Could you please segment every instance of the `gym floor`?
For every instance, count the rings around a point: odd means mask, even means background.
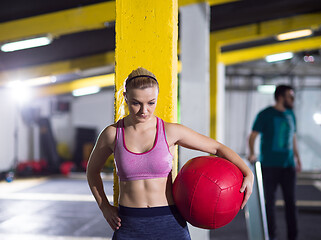
[[[107,224],[101,214],[89,190],[84,174],[72,174],[67,178],[62,176],[22,179],[17,179],[10,183],[4,182],[0,182],[0,240],[88,240],[107,240],[112,238],[112,231]],[[297,190],[299,225],[300,234],[299,239],[306,240],[315,240],[320,239],[321,233],[320,225],[321,221],[321,174],[300,174],[298,181]],[[210,239],[220,240],[247,239],[246,223],[244,215],[244,211],[240,211],[234,220],[227,225],[219,229],[210,231]],[[277,203],[277,220],[279,236],[279,240],[286,239],[283,203],[281,199]],[[105,190],[108,197],[112,199],[113,180],[111,175],[104,175]]]

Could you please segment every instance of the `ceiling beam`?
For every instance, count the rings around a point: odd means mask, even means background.
[[[103,75],[99,76],[86,78],[77,80],[70,82],[40,87],[34,88],[32,89],[33,95],[33,97],[37,98],[38,97],[45,97],[71,93],[74,90],[87,87],[96,86],[101,87],[99,88],[114,86],[115,74],[113,73],[111,74]]]
[[[110,73],[112,74],[109,74],[98,76],[79,79],[69,82],[58,84],[54,84],[40,87],[32,88],[33,96],[35,98],[53,96],[70,93],[74,90],[81,88],[89,87],[94,86],[98,86],[102,88],[105,87],[109,87],[114,86],[115,77],[115,73]],[[178,72],[182,71],[181,70],[181,63],[182,62],[178,61]]]
[[[48,76],[58,75],[72,73],[76,73],[82,70],[98,67],[110,65],[114,65],[115,60],[114,55],[114,51],[98,54],[86,57],[56,62],[40,65],[16,69],[0,72],[0,87],[10,81],[20,79],[18,80],[22,80]]]
[[[275,44],[271,44],[262,46],[249,48],[238,50],[231,51],[222,53],[220,58],[220,62],[222,62],[226,65],[230,65],[239,63],[244,62],[256,60],[264,58],[269,55],[274,54],[285,52],[296,52],[313,50],[321,48],[321,36],[313,37],[296,40],[281,42]]]
[[[241,1],[239,0],[207,0],[208,4],[211,6],[224,4],[232,2]]]
[[[232,2],[241,1],[239,0],[178,0],[178,3],[179,7],[180,7],[192,4],[203,3],[207,2],[210,6],[218,5],[223,4],[229,3]]]
[[[56,37],[66,34],[69,34],[82,31],[104,28],[104,23],[106,22],[115,21],[115,2],[113,1],[76,8],[36,16],[7,22],[0,24],[0,42],[4,42],[12,40],[22,39],[45,34],[50,34]]]
[[[103,66],[114,65],[115,61],[115,51],[111,51],[106,53],[94,55],[87,57],[69,60],[40,65],[30,67],[22,68],[0,72],[0,87],[3,86],[10,81],[17,80],[29,80],[34,78],[38,78],[48,76],[52,76],[59,75],[63,74],[76,73],[80,71]],[[178,72],[182,71],[181,70],[181,61],[178,61]]]
[[[211,32],[211,39],[220,44],[221,46],[233,44],[250,41],[271,37],[281,33],[288,32],[301,29],[309,28],[313,30],[319,29],[321,25],[321,12],[316,12],[318,13],[313,13],[294,16],[292,17],[284,18],[262,22],[222,30]]]
[[[46,34],[50,34],[56,37],[61,35],[84,31],[97,29],[105,27],[104,23],[115,21],[115,1],[110,1],[102,3],[46,14],[36,16],[7,22],[0,24],[0,42],[4,42]],[[213,38],[222,45],[226,45],[235,43],[255,40],[273,36],[280,33],[305,28],[318,29],[321,24],[321,12],[306,14],[285,18],[241,26],[212,32]],[[180,6],[195,3],[206,2],[206,0],[180,0]],[[233,0],[207,0],[210,4],[231,2]]]
[[[115,21],[115,1],[108,1],[110,2],[105,2],[82,7],[59,11],[57,12],[45,14],[6,22],[0,24],[0,42],[4,42],[28,38],[41,35],[50,34],[54,37],[58,37],[62,35],[97,29],[104,28],[106,22],[111,22]],[[216,5],[236,1],[238,0],[180,0],[179,2],[180,6],[196,3],[208,2],[211,5]]]

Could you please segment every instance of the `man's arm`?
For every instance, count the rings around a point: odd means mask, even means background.
[[[248,143],[249,145],[249,152],[250,150],[249,154],[248,159],[251,163],[253,163],[257,160],[257,156],[256,158],[254,147],[256,138],[259,133],[260,132],[252,131],[249,137]]]
[[[297,141],[296,134],[294,134],[293,139],[293,149],[294,155],[296,162],[296,168],[299,173],[302,170],[300,157],[298,152]]]

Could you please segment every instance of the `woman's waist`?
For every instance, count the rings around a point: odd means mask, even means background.
[[[171,193],[165,193],[161,192],[156,194],[156,193],[150,194],[152,193],[142,193],[138,192],[133,194],[121,193],[119,197],[119,201],[120,205],[127,207],[140,208],[146,208],[164,206],[173,205],[174,201]]]
[[[157,216],[170,215],[175,214],[175,215],[179,213],[177,208],[175,205],[171,204],[171,205],[160,206],[150,207],[128,207],[121,205],[119,205],[119,214],[122,215],[136,217],[153,217]]]
[[[148,207],[168,205],[173,203],[171,178],[157,178],[153,179],[149,179],[132,181],[120,181],[120,192],[119,201],[121,205],[131,207]]]

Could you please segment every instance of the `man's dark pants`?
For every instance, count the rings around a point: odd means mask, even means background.
[[[263,182],[265,199],[268,227],[269,235],[270,239],[274,239],[276,236],[275,206],[276,196],[276,191],[279,184],[280,184],[285,204],[285,210],[287,226],[287,234],[289,240],[293,240],[297,239],[297,235],[298,231],[297,226],[297,215],[295,203],[295,193],[296,177],[296,173],[295,168],[291,167],[291,168],[264,167],[262,168]]]

